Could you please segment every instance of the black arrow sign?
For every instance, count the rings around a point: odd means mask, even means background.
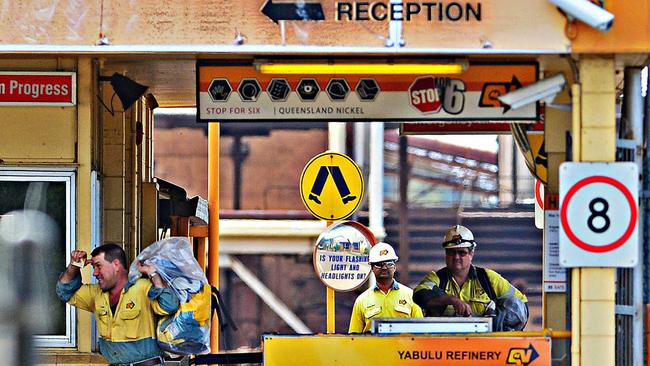
[[[276,23],[280,20],[323,20],[325,19],[321,3],[306,3],[301,1],[300,3],[273,3],[273,0],[267,0],[261,9],[261,12]]]
[[[506,83],[506,86],[507,92],[510,92],[518,89],[522,87],[521,83],[520,82],[514,74],[511,81],[511,83]],[[503,114],[504,114],[510,110],[512,108],[508,105],[504,105]]]
[[[508,92],[513,91],[522,87],[522,85],[515,75],[513,75],[511,82],[508,87]]]
[[[510,106],[501,103],[497,98],[501,95],[513,91],[522,87],[520,82],[514,74],[510,83],[508,82],[484,83],[479,102],[479,107],[490,108],[494,108],[503,106],[503,112],[504,114],[510,110]]]

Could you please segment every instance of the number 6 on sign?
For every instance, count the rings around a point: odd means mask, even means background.
[[[560,167],[560,236],[559,249],[560,264],[565,267],[631,267],[637,264],[638,258],[638,170],[635,163],[563,163]]]

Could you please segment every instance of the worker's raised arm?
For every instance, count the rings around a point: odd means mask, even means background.
[[[85,251],[75,250],[71,252],[70,258],[70,262],[66,269],[59,278],[59,282],[66,284],[72,282],[74,278],[78,276],[80,272],[81,268],[87,264],[87,254]]]

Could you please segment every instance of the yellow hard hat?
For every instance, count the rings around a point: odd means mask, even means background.
[[[398,258],[392,246],[383,242],[375,244],[370,250],[369,255],[369,263],[375,263],[387,261],[397,261]]]
[[[458,248],[468,248],[473,251],[476,246],[476,242],[474,240],[474,236],[472,232],[467,228],[461,225],[454,225],[447,231],[444,237],[442,245],[443,249]]]

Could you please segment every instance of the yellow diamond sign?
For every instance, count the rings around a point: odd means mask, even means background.
[[[363,175],[357,164],[348,156],[334,152],[324,152],[311,159],[306,165],[301,176],[300,187],[302,200],[308,210],[317,218],[333,221],[345,219],[354,213],[359,206],[363,197],[364,189]]]

